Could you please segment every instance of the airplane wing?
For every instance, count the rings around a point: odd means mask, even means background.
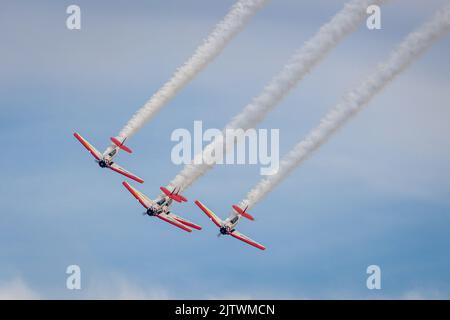
[[[209,209],[202,203],[196,199],[195,204],[198,206],[219,228],[222,227],[223,221],[218,217]]]
[[[101,160],[102,156],[102,154],[96,149],[86,140],[80,135],[79,134],[75,132],[73,135],[92,155],[97,160]]]
[[[237,239],[247,243],[248,244],[253,246],[261,250],[265,250],[266,248],[262,245],[249,238],[246,236],[235,230],[228,234],[230,235]]]
[[[181,223],[187,226],[201,231],[202,227],[188,220],[174,214],[175,213],[170,212],[168,215],[176,220]]]
[[[112,163],[109,167],[110,169],[123,175],[127,177],[140,183],[143,183],[144,181],[144,180],[138,177],[121,167],[115,163]]]
[[[158,217],[158,218],[175,226],[188,232],[192,232],[193,231],[182,223],[178,221],[173,217],[169,214],[169,215],[162,213],[155,216]]]
[[[153,201],[143,194],[136,189],[131,186],[128,182],[124,181],[122,183],[127,190],[147,209],[152,206],[153,202]]]

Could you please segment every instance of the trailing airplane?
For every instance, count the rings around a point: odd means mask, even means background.
[[[95,148],[86,140],[82,136],[75,132],[74,137],[91,153],[95,160],[101,168],[108,168],[125,176],[140,183],[145,181],[132,173],[119,166],[119,165],[112,161],[119,151],[122,150],[128,153],[132,153],[131,149],[124,145],[125,139],[121,141],[114,137],[110,138],[113,144],[108,147],[103,154],[101,153]]]
[[[156,200],[152,200],[126,182],[121,183],[141,204],[146,210],[143,215],[146,215],[156,217],[177,227],[190,233],[192,229],[202,230],[201,226],[187,220],[173,213],[169,209],[170,205],[175,201],[180,203],[187,202],[187,199],[183,196],[179,194],[180,189],[171,191],[164,187],[160,188],[163,193],[158,196]]]
[[[196,199],[195,203],[212,221],[215,225],[219,228],[220,232],[217,236],[224,235],[230,235],[235,238],[255,247],[261,250],[267,249],[262,245],[244,235],[236,230],[235,228],[238,223],[240,218],[243,217],[253,221],[255,219],[251,215],[246,212],[247,208],[243,210],[237,205],[233,205],[232,207],[234,211],[226,220],[222,221],[214,212],[207,208],[204,204],[197,200]]]

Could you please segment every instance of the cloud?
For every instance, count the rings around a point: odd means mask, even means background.
[[[400,299],[407,300],[425,300],[432,299],[430,300],[446,299],[444,294],[443,293],[436,290],[430,290],[414,289],[404,293],[400,298]]]
[[[400,278],[381,290],[389,298],[432,296],[427,290],[403,287],[403,283],[416,283],[420,286],[440,288],[442,294],[448,296],[450,258],[442,253],[449,240],[448,207],[439,205],[450,203],[450,173],[449,80],[445,78],[450,64],[443,56],[450,46],[448,39],[407,72],[320,152],[256,209],[258,223],[242,225],[242,231],[271,247],[261,256],[231,238],[212,241],[216,231],[192,202],[174,209],[205,226],[205,232],[187,236],[155,221],[140,216],[141,209],[120,186],[121,176],[99,170],[71,136],[72,128],[82,131],[96,145],[102,147],[108,137],[191,53],[226,10],[228,5],[199,1],[198,6],[208,4],[210,10],[193,15],[164,5],[163,12],[131,6],[119,6],[105,12],[101,4],[92,12],[81,33],[72,33],[64,29],[64,20],[52,4],[45,6],[14,5],[2,12],[1,25],[10,25],[5,59],[10,62],[0,77],[1,108],[6,116],[2,122],[2,143],[16,156],[2,158],[7,169],[0,199],[3,216],[0,215],[1,252],[0,275],[13,274],[0,280],[0,298],[29,296],[26,284],[11,280],[20,274],[39,299],[75,299],[238,298],[366,298],[375,294],[366,292],[363,282],[355,284],[355,270],[361,261],[377,261],[393,266]],[[261,12],[216,61],[173,101],[145,131],[133,138],[131,145],[139,153],[132,157],[121,155],[120,164],[152,179],[142,189],[151,195],[179,169],[170,162],[170,133],[175,128],[192,128],[192,120],[204,120],[205,126],[221,128],[224,122],[247,103],[282,65],[294,49],[312,34],[345,0],[329,6],[319,2],[290,1],[292,10],[277,2]],[[361,29],[346,41],[262,124],[262,128],[282,128],[279,151],[286,152],[315,125],[324,112],[390,51],[392,45],[437,7],[428,2],[412,10],[394,2],[384,9],[384,21],[392,26],[377,32]],[[222,166],[186,194],[188,199],[203,198],[218,210],[229,207],[232,199],[238,200],[259,178],[256,166]],[[66,290],[64,266],[74,261],[82,264],[82,290]],[[111,269],[120,271],[122,281],[102,273]],[[32,25],[41,25],[45,29],[31,35]],[[240,264],[223,259],[231,252]],[[44,256],[34,254],[42,247],[49,248]],[[299,241],[300,245],[287,248],[285,244]],[[284,210],[283,219],[277,214],[281,206]],[[223,185],[228,185],[226,198],[223,193]],[[19,195],[28,201],[16,201]]]
[[[106,279],[102,279],[99,281],[94,281],[89,284],[86,290],[87,291],[86,298],[91,299],[97,299],[101,300],[105,299],[126,300],[151,300],[155,299],[160,300],[164,300],[172,298],[166,289],[156,286],[145,288],[136,284],[130,280],[121,275],[113,274]]]
[[[39,299],[39,295],[26,284],[21,278],[15,278],[7,282],[0,284],[0,300],[28,300]]]
[[[248,294],[232,293],[227,293],[223,295],[215,295],[207,296],[206,299],[211,300],[251,300],[255,299],[252,295]]]

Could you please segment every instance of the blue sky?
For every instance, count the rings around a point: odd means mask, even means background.
[[[101,150],[107,145],[107,138],[117,133],[129,118],[190,55],[234,1],[182,1],[77,1],[82,11],[82,31],[70,31],[65,28],[66,8],[71,1],[5,1],[0,12],[0,109],[0,142],[3,148],[0,199],[0,297],[89,298],[450,298],[450,177],[449,104],[450,42],[447,36],[372,101],[370,105],[253,210],[256,222],[243,221],[239,230],[266,245],[268,249],[263,253],[230,238],[216,238],[217,230],[192,202],[198,198],[222,216],[260,179],[258,166],[218,166],[186,191],[187,204],[173,206],[173,211],[203,225],[203,231],[188,234],[142,215],[142,207],[121,187],[122,176],[99,168],[71,135],[76,129]],[[341,8],[345,1],[301,1],[277,0],[261,10],[210,66],[176,96],[159,114],[127,143],[135,151],[132,156],[121,154],[118,163],[142,176],[147,182],[137,188],[152,197],[182,168],[170,162],[171,132],[178,128],[192,129],[194,120],[203,120],[206,127],[220,128],[255,96],[304,41]],[[382,8],[382,30],[370,31],[363,26],[344,41],[272,112],[259,128],[280,128],[280,153],[286,153],[346,91],[354,86],[407,34],[448,1],[413,1],[397,0]],[[65,287],[67,265],[78,264],[82,271],[82,291],[69,291]],[[366,288],[366,268],[375,263],[382,269],[382,290],[371,291]]]

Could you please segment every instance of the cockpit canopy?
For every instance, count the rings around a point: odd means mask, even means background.
[[[230,221],[232,224],[236,223],[238,220],[239,218],[236,214]]]
[[[112,157],[117,153],[117,149],[116,148],[112,150],[108,155],[111,157]]]

